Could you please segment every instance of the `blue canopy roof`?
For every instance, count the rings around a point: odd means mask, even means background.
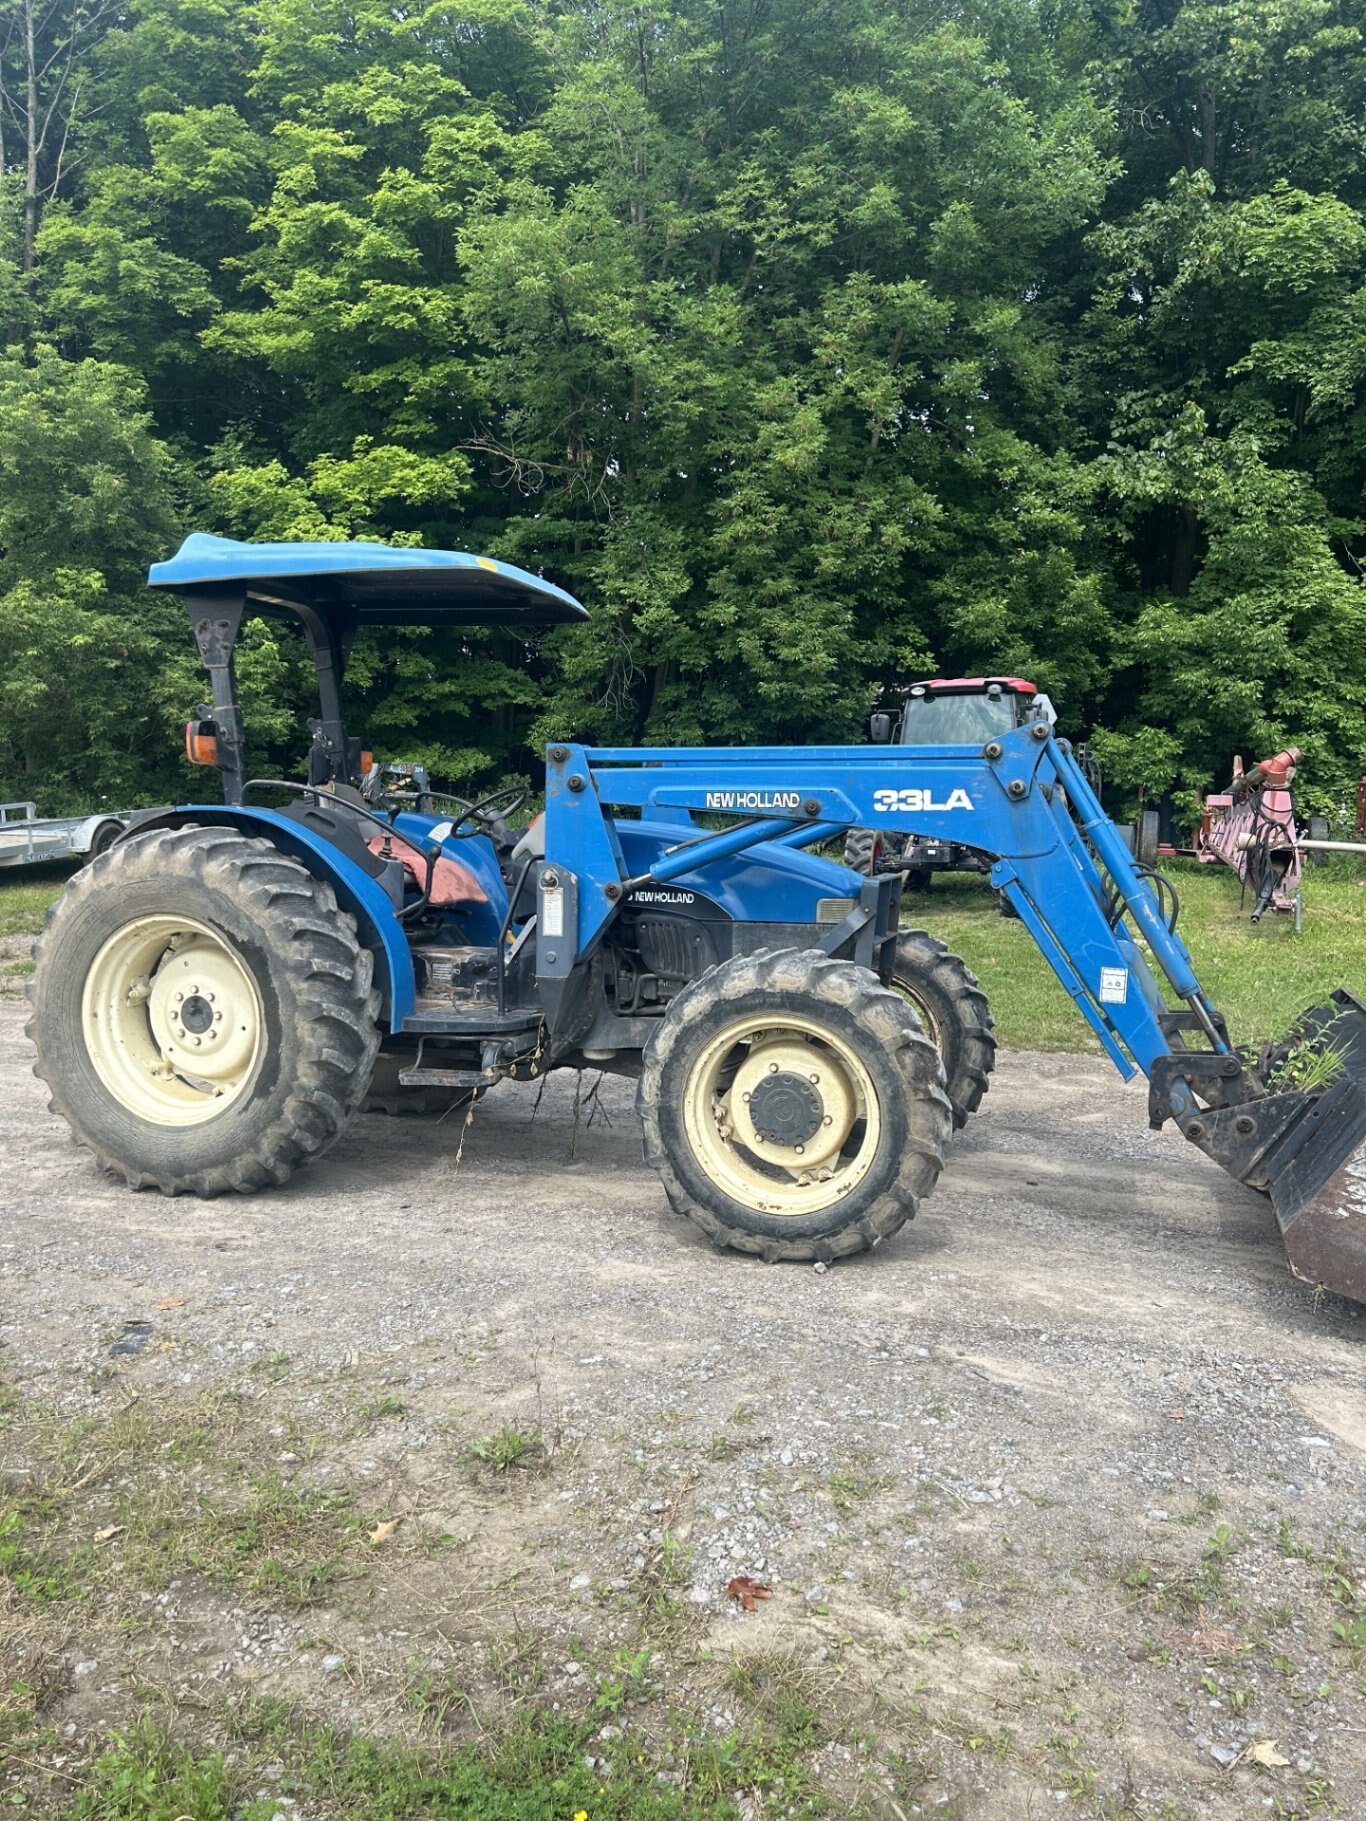
[[[195,593],[244,589],[249,601],[266,606],[306,605],[324,612],[337,611],[362,624],[564,623],[588,618],[587,610],[568,592],[511,564],[466,553],[384,545],[372,542],[246,542],[193,532],[172,559],[151,566],[147,580],[152,587]]]

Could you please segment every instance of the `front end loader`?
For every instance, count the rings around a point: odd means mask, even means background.
[[[718,1244],[770,1259],[829,1260],[879,1244],[934,1187],[951,1134],[981,1103],[994,1055],[988,1003],[972,973],[927,932],[902,929],[899,877],[862,878],[807,851],[855,826],[962,844],[997,856],[991,874],[1121,1073],[1148,1075],[1150,1111],[1272,1202],[1292,1269],[1326,1288],[1366,1301],[1366,1007],[1346,991],[1307,1014],[1285,1044],[1256,1056],[1236,1047],[1177,934],[1175,890],[1131,853],[1046,715],[968,745],[632,750],[557,743],[548,748],[545,814],[515,836],[507,826],[518,792],[472,801],[437,793],[419,768],[378,768],[342,724],[341,678],[359,626],[571,623],[585,614],[573,597],[514,567],[469,555],[359,544],[248,545],[196,535],[149,580],[184,597],[213,694],[187,728],[187,751],[220,770],[224,802],[187,805],[143,822],[69,883],[37,946],[29,1030],[55,1106],[104,1166],[134,1186],[207,1195],[277,1184],[332,1144],[381,1083],[380,1101],[472,1099],[502,1081],[592,1065],[636,1076],[645,1147],[672,1204]],[[250,778],[233,681],[233,647],[247,611],[293,614],[302,624],[319,676],[320,706],[305,779]]]

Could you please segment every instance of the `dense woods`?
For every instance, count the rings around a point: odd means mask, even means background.
[[[1225,770],[1230,753],[1305,747],[1304,798],[1329,808],[1366,765],[1366,53],[1354,0],[415,0],[0,0],[0,796],[35,796],[46,810],[183,793],[177,731],[202,689],[178,606],[149,597],[141,576],[192,527],[249,537],[369,537],[471,548],[542,570],[593,608],[592,628],[455,646],[415,633],[361,644],[349,688],[378,751],[426,760],[450,783],[531,774],[550,732],[625,742],[855,738],[881,687],[937,670],[1030,674],[1093,741],[1114,790],[1186,793]],[[240,665],[254,738],[282,765],[299,755],[308,678],[283,629],[261,623],[248,636]]]

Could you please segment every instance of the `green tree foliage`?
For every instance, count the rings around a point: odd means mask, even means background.
[[[139,571],[192,524],[248,537],[366,537],[480,548],[545,571],[592,606],[593,624],[536,640],[408,635],[359,642],[351,700],[379,750],[426,759],[454,784],[530,772],[547,735],[689,741],[853,738],[880,688],[932,671],[1023,671],[1056,696],[1071,729],[1091,730],[1119,789],[1190,792],[1223,773],[1232,752],[1305,746],[1307,792],[1330,803],[1366,763],[1366,643],[1359,562],[1366,469],[1366,49],[1349,0],[987,0],[952,9],[883,0],[441,0],[400,9],[371,0],[62,0],[42,12],[0,0],[0,299],[9,349],[0,383],[1,788],[43,797],[166,795],[181,779],[169,737],[201,690],[178,617],[139,590]],[[254,733],[278,764],[295,760],[307,697],[298,653],[278,627],[252,631],[240,665]],[[68,759],[56,728],[74,714],[95,735]],[[30,92],[29,19],[52,61]]]

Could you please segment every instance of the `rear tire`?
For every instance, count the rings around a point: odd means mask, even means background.
[[[266,841],[215,826],[157,830],[117,845],[74,876],[52,909],[36,946],[28,1033],[38,1050],[35,1071],[51,1088],[52,1104],[105,1170],[121,1175],[130,1187],[209,1196],[277,1184],[334,1143],[364,1098],[379,1041],[372,957],[359,940],[354,919],[339,909],[333,890]]]
[[[898,870],[897,863],[905,847],[906,836],[881,830],[862,828],[851,828],[846,832],[844,848],[844,866],[867,877]]]
[[[813,951],[787,950],[734,958],[708,971],[677,994],[645,1050],[637,1098],[647,1160],[659,1173],[671,1206],[721,1246],[777,1260],[829,1261],[873,1246],[900,1228],[937,1181],[953,1122],[939,1058],[909,1003],[866,970]],[[765,1049],[778,1058],[763,1068]]]
[[[1136,829],[1136,845],[1135,856],[1141,865],[1152,867],[1156,865],[1160,838],[1160,822],[1158,811],[1142,810]]]
[[[990,1005],[973,971],[941,941],[923,930],[901,931],[896,944],[891,986],[909,1000],[940,1056],[955,1128],[961,1128],[982,1103],[994,1065],[996,1047]]]

